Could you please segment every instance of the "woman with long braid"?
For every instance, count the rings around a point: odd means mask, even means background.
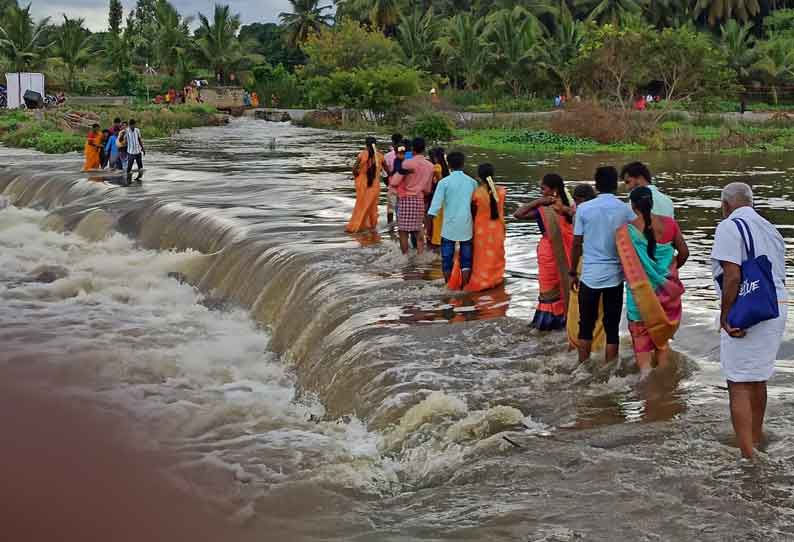
[[[473,239],[473,261],[471,279],[465,287],[465,291],[476,292],[491,289],[503,283],[505,268],[505,239],[506,235],[504,215],[504,207],[506,196],[506,190],[502,187],[498,187],[494,181],[495,170],[491,164],[481,164],[478,169],[479,187],[474,191],[472,208],[474,216]]]
[[[679,278],[678,270],[689,258],[689,250],[676,221],[670,217],[653,214],[653,193],[646,187],[640,187],[633,190],[630,195],[631,206],[637,215],[635,220],[617,230],[617,246],[627,285],[627,312],[636,360],[642,376],[646,377],[652,368],[652,359],[655,352],[658,366],[663,367],[667,365],[669,356],[668,342],[676,332],[681,318],[684,287]]]
[[[380,190],[380,180],[384,165],[384,155],[376,150],[376,140],[372,137],[368,137],[365,142],[366,147],[358,156],[353,172],[355,178],[356,202],[352,216],[346,228],[346,232],[353,233],[377,228],[378,220],[378,205]]]

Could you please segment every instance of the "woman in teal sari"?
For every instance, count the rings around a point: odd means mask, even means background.
[[[653,200],[652,193],[646,186],[633,190],[630,197],[633,209],[638,215],[636,220],[617,231],[617,244],[627,284],[627,314],[637,363],[643,378],[651,371],[652,361],[655,352],[658,366],[667,366],[669,354],[668,342],[678,329],[682,312],[681,299],[685,289],[679,278],[678,270],[689,258],[689,249],[674,218],[652,215]]]

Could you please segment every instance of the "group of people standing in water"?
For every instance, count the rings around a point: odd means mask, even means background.
[[[683,287],[678,271],[689,259],[689,249],[676,219],[673,201],[654,186],[649,168],[638,161],[625,165],[620,173],[612,166],[598,167],[593,183],[578,184],[571,194],[560,174],[546,174],[540,182],[540,197],[515,211],[515,219],[536,221],[542,235],[537,247],[539,298],[532,326],[541,331],[567,330],[570,346],[578,351],[580,363],[589,360],[593,350],[604,348],[606,364],[618,358],[624,299],[635,359],[643,379],[656,367],[663,368],[670,363],[669,343],[681,324]],[[425,141],[418,137],[409,144],[395,134],[391,151],[385,156],[377,151],[374,139],[369,138],[355,165],[357,204],[346,231],[356,232],[377,227],[381,179],[388,187],[388,219],[391,224],[396,214],[402,252],[407,253],[412,242],[419,254],[424,251],[426,237],[431,248],[441,252],[443,275],[449,287],[473,292],[491,289],[502,283],[505,270],[505,188],[496,185],[493,165],[480,164],[476,180],[464,173],[465,157],[460,151],[447,155],[437,148],[425,159]],[[750,458],[762,440],[766,401],[766,381],[771,378],[785,328],[787,312],[776,308],[788,302],[785,287],[785,243],[777,229],[753,209],[753,190],[745,183],[730,183],[720,195],[724,219],[717,228],[711,255],[713,277],[720,300],[720,363],[728,384],[731,416],[742,456]],[[732,319],[741,298],[762,289],[768,290],[773,310],[744,329],[736,328]],[[743,276],[747,261],[761,261],[760,267],[768,270],[766,287]],[[620,179],[629,191],[628,203],[616,197]]]
[[[402,253],[407,254],[413,245],[419,255],[428,248],[441,254],[444,277],[450,288],[476,292],[494,288],[503,282],[505,269],[505,229],[504,210],[506,191],[494,183],[495,170],[491,164],[480,164],[477,181],[464,172],[465,156],[460,152],[446,153],[443,148],[435,148],[426,156],[426,141],[419,137],[407,142],[399,133],[392,136],[392,148],[386,156],[377,151],[375,138],[367,138],[366,147],[359,155],[353,172],[356,186],[356,205],[346,230],[353,233],[377,228],[378,204],[382,181],[387,187],[387,217],[390,224],[396,221]]]
[[[83,171],[92,171],[104,169],[123,171],[127,186],[131,183],[133,168],[136,164],[138,168],[136,180],[141,182],[143,171],[143,157],[145,150],[143,139],[135,118],[123,123],[120,118],[115,118],[112,125],[108,129],[101,130],[100,124],[94,124],[88,134],[84,148],[84,164]]]

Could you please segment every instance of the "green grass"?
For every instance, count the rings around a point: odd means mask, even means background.
[[[611,144],[601,144],[591,140],[556,134],[545,131],[490,129],[491,130],[467,131],[457,131],[458,141],[461,145],[471,146],[498,151],[509,152],[553,152],[563,154],[586,152],[634,152],[646,150],[644,145],[627,143]]]

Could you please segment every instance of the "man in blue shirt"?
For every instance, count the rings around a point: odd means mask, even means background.
[[[460,262],[464,286],[469,282],[473,260],[473,230],[472,197],[478,185],[476,181],[464,173],[465,156],[459,152],[453,152],[448,157],[448,162],[451,172],[449,176],[443,179],[438,184],[428,214],[428,221],[432,221],[443,207],[442,238],[441,242],[442,268],[446,282],[449,282],[454,264],[455,244],[460,242]]]
[[[599,305],[603,300],[603,324],[606,337],[606,363],[618,357],[619,327],[623,304],[624,278],[616,243],[616,230],[636,218],[636,214],[615,196],[618,185],[618,171],[613,167],[599,167],[595,174],[595,184],[599,194],[597,198],[582,204],[577,210],[574,229],[574,241],[571,266],[571,287],[579,292],[579,362],[587,361],[591,355],[593,335],[599,311]],[[579,262],[584,257],[581,278],[576,272]]]

